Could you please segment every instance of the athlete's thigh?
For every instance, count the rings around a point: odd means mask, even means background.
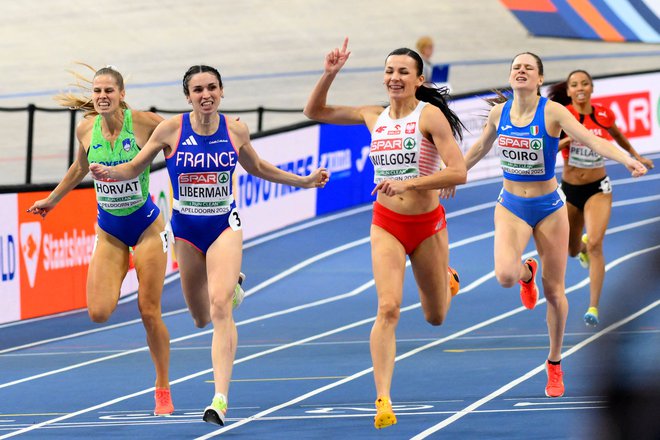
[[[494,221],[495,225],[494,242],[494,257],[496,269],[500,267],[512,270],[519,267],[522,255],[532,235],[532,229],[526,222],[498,203],[495,208]]]
[[[602,243],[610,219],[612,203],[612,193],[607,194],[600,192],[590,197],[585,205],[585,219],[586,229],[590,244],[591,243]]]
[[[448,275],[447,268],[449,264],[448,232],[446,228],[431,236],[424,240],[410,256],[411,263],[419,291],[422,306],[425,310],[428,308],[437,310],[445,302],[445,293],[442,291],[447,289],[447,281]]]
[[[401,303],[406,260],[406,254],[403,246],[392,234],[377,226],[371,224],[371,231],[370,235],[371,245],[372,267],[377,293],[380,301],[392,301],[400,305]]]
[[[87,303],[90,308],[114,309],[119,298],[121,285],[128,269],[129,251],[128,246],[113,236],[105,232],[97,226],[96,245],[89,264],[87,282]]]
[[[230,300],[233,289],[237,282],[241,266],[242,256],[242,230],[234,230],[229,227],[223,231],[217,239],[212,243],[207,252],[206,258],[209,295],[217,299],[224,300]],[[227,295],[225,298],[218,295]]]
[[[563,285],[566,270],[569,228],[568,218],[566,212],[566,208],[562,207],[545,218],[537,224],[534,230],[534,237],[538,253],[541,261],[542,269],[542,277],[545,289],[544,293],[548,294],[548,288],[556,288]]]
[[[168,247],[167,234],[164,230],[163,220],[159,216],[143,233],[134,249],[134,261],[139,283],[138,291],[140,304],[146,301],[159,304],[163,286],[167,261],[167,255]]]

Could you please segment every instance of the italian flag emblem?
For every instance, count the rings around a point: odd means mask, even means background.
[[[531,135],[535,136],[539,134],[539,126],[537,125],[535,125],[530,127],[530,131]]]

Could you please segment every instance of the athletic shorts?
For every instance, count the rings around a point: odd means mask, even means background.
[[[190,244],[204,254],[206,254],[209,248],[215,241],[226,229],[230,227],[234,230],[238,230],[242,229],[242,224],[234,201],[231,206],[231,210],[227,214],[219,215],[198,215],[182,214],[176,209],[172,209],[171,225],[175,240],[182,240]]]
[[[512,213],[526,222],[529,226],[533,228],[542,220],[563,206],[565,201],[565,197],[559,186],[555,191],[538,197],[527,198],[514,195],[503,188],[498,197],[498,202]]]
[[[406,254],[411,254],[424,240],[440,231],[446,227],[445,211],[443,206],[439,205],[435,210],[423,214],[415,215],[408,215],[400,214],[390,210],[377,202],[374,202],[372,224],[380,227],[390,233],[404,246]]]
[[[160,211],[157,205],[148,197],[144,204],[136,211],[126,216],[118,216],[104,210],[99,205],[97,208],[97,219],[98,225],[102,230],[123,242],[127,246],[131,247],[136,245],[143,233],[160,215]]]
[[[561,187],[566,197],[566,201],[570,203],[582,212],[587,201],[587,200],[597,193],[602,193],[607,194],[612,192],[611,182],[608,175],[603,178],[587,184],[579,185],[575,185],[562,181]]]

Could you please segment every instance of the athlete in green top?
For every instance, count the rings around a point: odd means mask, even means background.
[[[139,281],[138,303],[156,373],[155,415],[171,414],[174,410],[169,389],[169,334],[161,315],[161,298],[167,260],[167,239],[163,219],[149,195],[148,169],[137,179],[120,182],[95,182],[99,207],[97,231],[97,243],[89,264],[87,280],[87,303],[89,315],[92,321],[100,323],[107,321],[118,303],[121,285],[129,267],[129,248],[134,247],[133,257]],[[123,76],[113,68],[107,67],[94,72],[91,98],[67,94],[56,97],[63,106],[85,110],[85,116],[75,129],[79,144],[78,156],[62,180],[47,198],[37,201],[27,210],[45,217],[67,193],[76,187],[88,173],[90,162],[119,163],[129,161],[147,141],[162,118],[154,113],[129,110],[124,100],[125,92]]]

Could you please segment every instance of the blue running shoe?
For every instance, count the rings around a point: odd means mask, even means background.
[[[583,319],[584,319],[586,325],[590,327],[595,327],[597,326],[599,322],[598,315],[598,309],[595,307],[589,307],[587,312],[585,314]]]

